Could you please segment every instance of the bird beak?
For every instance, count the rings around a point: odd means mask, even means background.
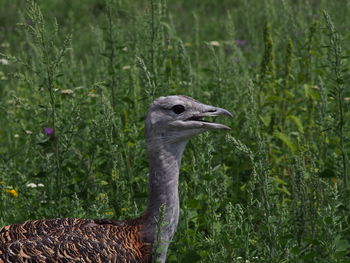
[[[230,112],[225,109],[206,105],[203,105],[202,111],[199,113],[197,113],[186,120],[187,123],[190,122],[192,127],[205,129],[207,130],[211,129],[230,130],[231,128],[223,124],[208,121],[203,119],[203,118],[207,117],[222,116],[222,115],[231,117],[232,119],[233,115]]]

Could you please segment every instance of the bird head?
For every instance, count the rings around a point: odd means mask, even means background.
[[[211,122],[204,119],[208,117],[224,115],[232,117],[232,114],[228,111],[224,109],[204,104],[197,101],[189,97],[177,95],[175,96],[171,96],[161,97],[153,101],[148,111],[145,123],[146,139],[153,140],[163,139],[170,143],[175,142],[187,141],[192,137],[200,133],[210,130],[231,130],[228,126],[219,123]]]

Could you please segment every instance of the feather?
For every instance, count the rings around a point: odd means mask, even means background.
[[[0,263],[3,262],[114,262],[143,263],[150,262],[152,249],[150,244],[145,243],[141,240],[142,218],[126,221],[100,220],[68,218],[56,219],[28,221],[22,224],[16,224],[4,227],[0,229]]]

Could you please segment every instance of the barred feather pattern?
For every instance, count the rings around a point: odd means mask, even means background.
[[[144,242],[142,236],[143,222],[143,218],[124,221],[82,219],[72,218],[65,218],[29,221],[22,224],[14,224],[0,228],[0,263],[25,262],[46,263],[50,262],[67,263],[86,263],[84,262],[99,263],[109,262],[116,263],[147,263],[151,261],[152,248],[151,244]]]

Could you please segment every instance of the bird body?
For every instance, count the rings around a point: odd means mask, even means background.
[[[149,178],[149,195],[147,208],[144,214],[139,218],[121,221],[98,219],[88,219],[66,218],[29,221],[22,224],[16,224],[0,228],[0,263],[6,262],[70,262],[74,263],[97,262],[136,263],[147,263],[154,259],[161,263],[165,262],[168,247],[176,230],[179,218],[179,205],[178,184],[182,155],[188,140],[195,135],[208,130],[230,128],[222,124],[205,121],[204,117],[222,115],[233,116],[227,110],[203,104],[187,96],[168,96],[159,98],[152,103],[145,121],[145,135],[150,169]],[[159,218],[161,218],[161,207],[164,207],[163,222],[159,230]],[[154,244],[158,241],[159,236],[160,253],[156,251]]]
[[[151,245],[142,241],[140,235],[143,225],[143,217],[132,220],[119,221],[109,220],[101,220],[70,218],[62,218],[54,219],[29,221],[22,224],[16,224],[3,227],[0,231],[0,263],[11,262],[89,262],[126,262],[131,263],[138,262],[143,263],[150,262],[152,251]]]

